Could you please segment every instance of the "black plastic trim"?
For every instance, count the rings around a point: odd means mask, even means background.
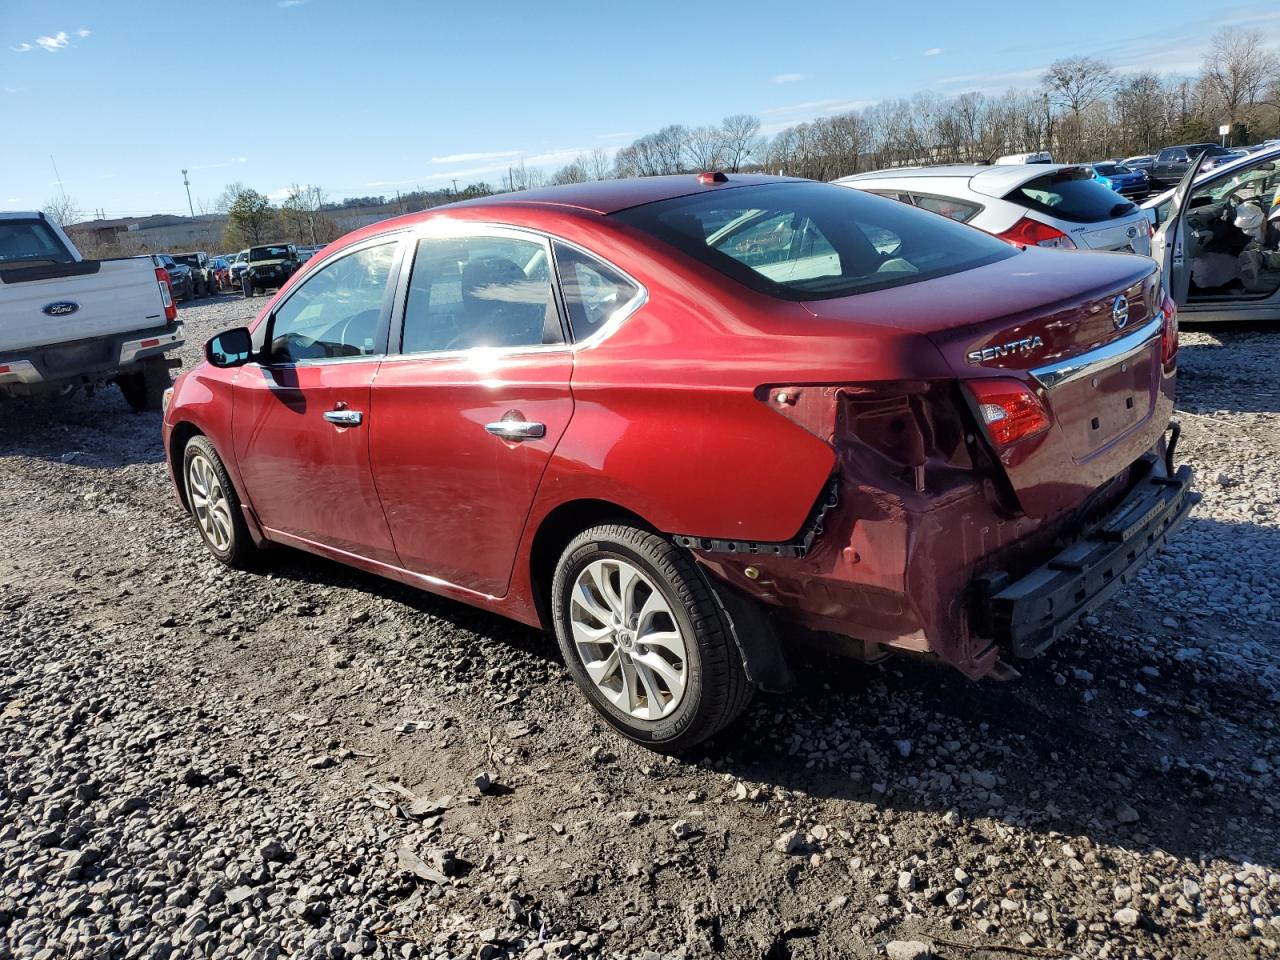
[[[832,475],[797,536],[791,540],[779,542],[761,541],[747,541],[677,535],[673,536],[674,541],[679,545],[699,552],[760,555],[800,558],[804,557],[822,532],[825,516],[839,504],[839,480],[838,475]]]
[[[1077,621],[1109,600],[1158,551],[1185,519],[1197,499],[1191,492],[1192,469],[1184,464],[1173,476],[1150,476],[1137,485],[1116,507],[1087,533],[1044,564],[1015,580],[1006,571],[986,575],[975,582],[976,598],[972,628],[976,635],[994,640],[1017,658],[1034,657],[1074,626]]]

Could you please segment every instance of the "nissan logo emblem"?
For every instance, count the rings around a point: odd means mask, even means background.
[[[1129,306],[1125,296],[1122,294],[1116,297],[1112,304],[1112,318],[1114,327],[1118,330],[1124,328],[1128,321],[1129,317]]]

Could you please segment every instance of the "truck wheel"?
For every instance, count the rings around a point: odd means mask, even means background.
[[[557,639],[569,671],[594,708],[618,731],[643,745],[665,751],[679,751],[699,743],[732,723],[746,707],[755,689],[747,677],[737,647],[704,578],[688,555],[660,535],[618,523],[589,528],[569,543],[558,562],[552,585],[552,615]]]
[[[223,564],[240,570],[250,566],[257,551],[246,526],[238,497],[225,468],[212,444],[204,435],[196,435],[188,442],[183,455],[182,483],[188,505],[202,539],[210,553]]]
[[[142,370],[117,377],[116,381],[126,401],[134,412],[157,411],[162,407],[163,393],[171,386],[171,378],[169,368],[161,357],[144,360]]]

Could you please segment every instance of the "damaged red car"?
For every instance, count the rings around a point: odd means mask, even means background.
[[[331,245],[289,281],[253,324],[212,338],[204,361],[176,381],[164,415],[164,444],[178,493],[214,557],[241,566],[270,543],[299,548],[552,631],[584,696],[619,732],[657,748],[682,749],[716,733],[741,713],[755,689],[784,690],[792,683],[789,644],[808,641],[867,660],[898,650],[950,665],[969,677],[1008,677],[1126,583],[1190,511],[1190,468],[1175,467],[1176,426],[1171,425],[1178,344],[1175,311],[1149,258],[1022,248],[899,202],[816,182],[720,173],[583,184],[469,201],[369,226]]]

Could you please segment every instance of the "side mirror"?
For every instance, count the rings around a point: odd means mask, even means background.
[[[210,364],[219,368],[228,368],[244,365],[252,359],[254,353],[251,333],[246,327],[238,327],[221,333],[210,339],[205,346],[205,356]]]

